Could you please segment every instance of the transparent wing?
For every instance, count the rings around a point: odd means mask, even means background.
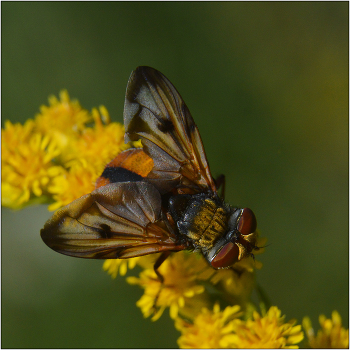
[[[163,194],[175,188],[188,188],[195,192],[206,190],[217,191],[212,178],[199,132],[185,103],[171,82],[161,72],[149,67],[138,67],[130,76],[127,87],[124,110],[125,142],[141,139],[145,153],[153,159],[154,166],[151,172],[147,175],[147,179]]]
[[[161,198],[158,190],[149,183],[141,181],[136,182],[112,183],[94,190],[93,192],[78,199],[56,212],[41,231],[41,237],[48,246],[59,253],[77,257],[90,258],[126,258],[164,251],[182,250],[184,247],[176,243],[176,236],[161,210]]]

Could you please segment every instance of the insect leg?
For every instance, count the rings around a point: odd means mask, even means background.
[[[171,251],[165,251],[159,256],[154,265],[154,270],[158,278],[161,283],[159,290],[154,300],[153,307],[154,312],[155,314],[157,310],[156,306],[159,296],[164,284],[164,278],[162,274],[158,271],[158,269],[161,265],[168,257],[170,255]]]
[[[218,189],[221,187],[222,187],[221,192],[221,196],[224,200],[225,196],[225,176],[226,175],[222,174],[220,175],[216,178],[215,183]]]
[[[159,256],[154,265],[154,270],[157,275],[159,279],[162,284],[164,283],[164,278],[160,272],[159,273],[158,269],[161,265],[168,257],[170,255],[171,251],[165,251]]]

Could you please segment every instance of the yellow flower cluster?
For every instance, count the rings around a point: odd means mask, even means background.
[[[290,321],[284,324],[284,317],[281,317],[281,311],[276,307],[271,307],[263,317],[256,311],[253,312],[253,317],[245,320],[239,318],[243,314],[240,310],[240,305],[228,306],[221,312],[219,305],[215,304],[212,312],[205,308],[194,320],[192,324],[182,320],[177,320],[175,327],[183,333],[178,340],[179,348],[297,348],[296,344],[303,340],[304,335],[301,330],[301,326],[294,326],[295,321]]]
[[[204,307],[191,323],[179,318],[176,319],[175,326],[182,334],[178,340],[178,344],[180,348],[211,348],[209,349],[221,348],[222,339],[233,331],[234,327],[234,320],[237,320],[242,314],[239,305],[231,306],[227,306],[224,311],[220,311],[220,307],[218,303],[215,303],[212,311]]]
[[[141,272],[139,278],[131,277],[127,278],[128,283],[140,285],[145,290],[144,294],[137,303],[145,317],[153,315],[152,320],[155,321],[161,316],[166,307],[169,307],[170,317],[174,319],[178,316],[179,311],[186,310],[191,299],[196,298],[196,303],[203,302],[202,298],[197,296],[203,293],[205,289],[197,280],[199,275],[209,268],[202,258],[195,254],[189,254],[185,251],[174,254],[164,261],[158,270],[164,279],[163,284],[159,279],[154,271],[153,266],[145,269]]]
[[[133,269],[137,266],[142,269],[138,277],[132,276],[127,277],[127,282],[142,287],[145,294],[136,302],[145,317],[150,317],[153,321],[158,320],[167,308],[176,328],[182,333],[177,342],[180,348],[297,348],[304,337],[301,327],[293,320],[285,322],[280,310],[275,305],[266,310],[264,295],[260,293],[260,313],[252,301],[251,295],[255,286],[255,270],[263,267],[261,263],[250,258],[245,258],[229,269],[215,270],[209,266],[203,256],[194,252],[181,251],[172,254],[162,263],[157,272],[162,278],[154,272],[154,265],[160,253],[127,259],[110,259],[105,261],[103,267],[113,278],[126,275],[128,269]],[[2,134],[2,205],[16,209],[33,202],[52,202],[48,209],[55,210],[92,191],[96,180],[105,166],[120,152],[130,146],[123,143],[124,129],[121,124],[111,122],[106,108],[93,109],[91,113],[81,107],[78,101],[70,100],[68,93],[62,90],[59,100],[53,96],[49,98],[49,106],[41,106],[39,115],[22,125],[6,121]],[[322,329],[315,335],[309,319],[304,317],[303,323],[308,347],[348,348],[349,344],[349,332],[341,327],[341,318],[337,312],[333,312],[331,321],[321,314],[319,321]],[[265,239],[259,238],[257,246],[264,247],[266,243]],[[264,252],[261,248],[258,253]]]
[[[281,316],[281,311],[276,306],[272,306],[267,313],[261,316],[257,311],[254,311],[252,317],[246,320],[242,320],[238,319],[234,321],[232,327],[233,329],[231,333],[224,336],[221,340],[220,345],[224,348],[297,348],[296,344],[297,344],[303,340],[304,336],[300,325],[295,326],[296,321],[292,320],[288,322],[284,322],[284,316]]]
[[[54,160],[60,154],[60,150],[57,144],[47,135],[43,135],[35,130],[35,124],[33,120],[28,120],[24,125],[14,124],[8,121],[5,122],[5,129],[2,130],[2,198],[2,205],[13,208],[19,208],[33,196],[40,197],[46,193],[46,189],[50,184],[53,179],[61,173],[62,168],[55,165]]]
[[[2,131],[2,206],[18,209],[29,203],[55,201],[49,206],[49,210],[55,210],[90,192],[94,189],[94,183],[103,170],[104,166],[120,152],[128,147],[123,141],[124,131],[123,125],[116,123],[111,123],[108,111],[103,106],[98,109],[93,109],[91,113],[81,107],[78,101],[70,99],[66,90],[60,92],[59,100],[54,96],[49,97],[49,106],[41,106],[40,113],[36,115],[34,119],[30,119],[23,125],[5,121],[5,127]]]
[[[324,314],[319,316],[319,321],[321,328],[318,332],[316,336],[313,328],[312,327],[311,321],[307,316],[303,320],[303,325],[307,338],[308,347],[313,348],[349,348],[349,330],[342,327],[342,321],[340,316],[337,311],[332,311],[332,319],[327,319]]]
[[[131,269],[138,265],[143,269],[138,277],[131,276],[126,278],[128,283],[139,285],[144,289],[144,294],[137,303],[145,318],[150,316],[152,321],[158,320],[166,308],[169,308],[169,314],[175,323],[175,327],[182,333],[177,342],[180,348],[298,348],[297,344],[303,340],[304,336],[300,325],[295,325],[296,321],[292,320],[285,323],[280,310],[276,307],[272,307],[261,315],[256,311],[256,307],[250,301],[252,291],[255,285],[255,268],[261,268],[261,263],[252,259],[245,259],[235,264],[232,269],[216,270],[209,267],[202,255],[191,252],[182,251],[170,255],[162,264],[158,270],[163,277],[164,281],[160,281],[154,270],[153,266],[159,255],[153,255],[130,259],[128,264],[120,260],[105,260],[104,269],[114,277],[119,273],[125,276],[127,268]],[[259,239],[258,246],[262,246],[266,243],[266,239]],[[227,306],[220,310],[219,302]]]
[[[182,333],[177,343],[182,348],[297,348],[297,344],[303,340],[304,336],[300,325],[295,325],[295,321],[284,322],[281,312],[277,307],[272,307],[261,316],[250,301],[251,292],[254,286],[254,267],[261,267],[261,263],[248,258],[238,263],[231,269],[217,271],[209,267],[202,255],[191,252],[182,251],[170,255],[162,264],[158,270],[164,280],[160,280],[153,269],[154,263],[159,255],[153,255],[130,259],[129,270],[137,265],[143,268],[138,278],[130,275],[127,279],[128,283],[139,285],[144,289],[144,294],[137,303],[145,318],[151,316],[152,321],[157,321],[168,307],[170,316],[175,321],[175,327]],[[125,275],[127,268],[127,263],[119,260],[105,260],[104,269],[114,277],[119,273]],[[219,300],[228,306],[221,310],[219,304]],[[265,240],[261,239],[257,245],[263,246]]]

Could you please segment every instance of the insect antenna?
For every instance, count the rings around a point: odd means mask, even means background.
[[[268,246],[272,244],[270,243],[268,244],[260,247],[258,246],[254,246],[253,250],[254,249],[255,250],[259,250]],[[255,255],[252,253],[250,253],[250,255],[253,259],[254,261],[254,265],[256,261],[255,259]]]

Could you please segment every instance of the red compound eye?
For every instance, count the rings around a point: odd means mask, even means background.
[[[231,242],[227,243],[223,247],[211,262],[211,265],[215,268],[223,268],[231,266],[233,264],[238,261],[239,250],[237,245]]]
[[[251,209],[247,208],[244,208],[242,212],[241,216],[238,222],[238,231],[243,235],[247,235],[251,233],[255,232],[257,225],[257,221],[255,216]]]

